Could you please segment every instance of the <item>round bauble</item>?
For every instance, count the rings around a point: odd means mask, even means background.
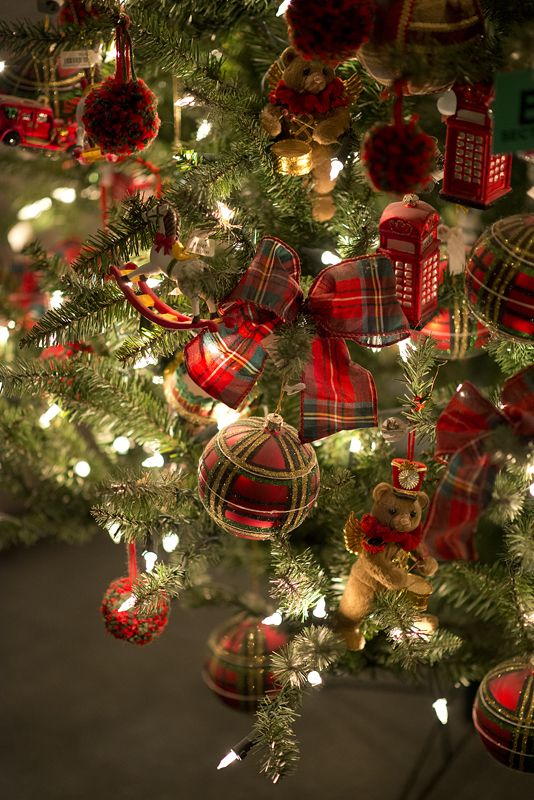
[[[262,699],[267,695],[274,695],[280,690],[275,684],[270,668],[270,656],[289,641],[288,635],[277,626],[262,624],[261,619],[241,612],[225,622],[211,633],[208,642],[209,655],[203,673],[204,680],[211,690],[226,704],[238,710],[254,712]]]
[[[101,611],[107,631],[115,637],[139,645],[144,645],[149,643],[160,635],[168,622],[168,616],[170,608],[168,602],[160,599],[157,612],[149,616],[141,615],[135,607],[123,611],[119,611],[120,606],[132,595],[132,580],[128,577],[121,577],[111,582],[106,591],[102,600]]]
[[[99,12],[96,6],[99,5],[93,0],[66,0],[59,12],[58,17],[58,26],[69,25],[78,25],[83,26],[91,17],[95,18],[99,16]]]
[[[485,231],[475,244],[466,269],[466,289],[468,302],[476,316],[491,330],[520,341],[534,341],[534,215],[515,215],[498,221]]]
[[[375,190],[403,195],[419,191],[430,182],[437,155],[436,140],[420,129],[413,118],[408,123],[375,125],[365,136],[362,149],[362,160],[369,180]]]
[[[188,374],[184,362],[183,355],[180,351],[166,367],[164,373],[164,393],[169,405],[180,417],[193,424],[199,426],[204,425],[221,424],[235,421],[240,416],[239,412],[214,399],[193,382]]]
[[[286,18],[292,43],[304,58],[321,60],[326,62],[337,63],[354,57],[362,43],[368,40],[372,29],[375,9],[375,0],[340,0],[336,2],[320,0],[292,0],[286,12]]]
[[[452,360],[468,358],[481,354],[490,337],[490,331],[472,315],[466,302],[461,297],[453,296],[441,305],[433,316],[421,330],[412,334],[412,339],[416,341],[422,337],[431,337],[436,343],[440,358]]]
[[[490,754],[501,763],[511,768],[526,772],[534,772],[534,657],[528,658],[518,657],[502,663],[490,670],[483,679],[478,690],[473,707],[473,722],[482,742]]]
[[[319,490],[320,474],[315,452],[311,445],[301,443],[294,428],[285,424],[279,415],[271,414],[266,419],[253,417],[232,423],[219,432],[207,445],[199,461],[198,475],[200,499],[211,518],[227,532],[239,537],[259,540],[273,538],[279,533],[287,533],[300,525],[315,503]]]
[[[160,122],[157,112],[157,101],[155,96],[142,79],[131,80],[123,82],[114,77],[110,77],[90,90],[85,99],[85,106],[82,120],[87,137],[104,153],[125,156],[144,149],[151,143],[158,133]]]
[[[370,39],[358,50],[358,59],[369,74],[382,84],[390,84],[402,78],[404,94],[424,94],[446,91],[452,84],[455,78],[440,68],[440,64],[448,54],[460,45],[473,46],[480,40],[484,32],[483,16],[477,0],[378,0],[373,31]],[[403,63],[403,56],[407,59],[416,58],[421,67],[414,76],[405,74],[411,65]],[[425,78],[425,72],[432,77]]]

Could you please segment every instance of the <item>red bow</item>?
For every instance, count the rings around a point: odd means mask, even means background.
[[[164,255],[170,255],[174,244],[176,240],[173,236],[167,236],[160,232],[156,232],[154,240],[154,248],[158,254],[163,247]]]
[[[305,314],[312,318],[317,332],[312,344],[312,358],[306,365],[302,377],[305,387],[301,394],[301,440],[306,442],[324,438],[336,431],[376,426],[376,392],[372,375],[351,360],[345,340],[351,339],[365,346],[378,347],[394,343],[408,336],[407,322],[396,298],[393,269],[390,260],[380,254],[348,260],[323,270],[316,278],[305,302],[300,285],[300,263],[297,254],[280,240],[267,236],[260,243],[255,257],[239,283],[221,305],[224,319],[213,332],[205,331],[187,344],[184,353],[186,368],[193,381],[211,396],[231,407],[238,408],[249,393],[262,373],[268,353],[264,341],[281,324],[294,323],[299,315]]]
[[[489,434],[499,426],[508,424],[519,437],[530,437],[534,435],[534,366],[530,366],[504,383],[499,409],[483,397],[475,386],[468,382],[461,385],[439,418],[437,425],[436,456],[451,455],[448,469],[433,498],[425,528],[425,540],[435,553],[445,559],[475,560],[477,556],[474,538],[478,518],[491,499],[494,482],[500,466],[493,461]]]
[[[269,95],[269,101],[272,105],[285,106],[292,114],[323,114],[333,110],[338,107],[348,106],[349,102],[343,81],[337,77],[321,91],[316,94],[307,92],[301,93],[287,86],[284,81],[280,80],[277,86]]]
[[[414,530],[407,532],[397,531],[386,525],[381,524],[376,517],[369,513],[363,515],[359,523],[359,527],[363,534],[362,541],[362,545],[367,552],[376,553],[383,551],[388,543],[395,543],[406,551],[413,551],[421,544],[423,533],[422,525],[418,525]]]

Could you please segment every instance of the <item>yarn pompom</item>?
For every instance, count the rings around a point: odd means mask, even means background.
[[[430,183],[437,155],[436,140],[420,129],[413,117],[409,122],[397,124],[380,124],[373,127],[365,137],[362,150],[362,158],[369,180],[375,190],[404,195],[419,190]]]
[[[167,624],[169,611],[169,605],[167,601],[160,599],[156,613],[149,616],[140,615],[135,606],[123,611],[118,610],[132,594],[132,583],[129,577],[121,577],[111,582],[106,591],[102,600],[101,611],[107,631],[115,637],[141,646],[149,643],[160,635]]]
[[[129,155],[134,152],[142,150],[148,146],[158,133],[160,121],[157,111],[157,101],[155,96],[142,79],[120,82],[114,77],[110,77],[92,89],[87,95],[82,120],[87,137],[105,153],[117,155]]]
[[[328,62],[340,62],[355,56],[359,47],[368,40],[371,33],[375,11],[375,0],[341,0],[325,2],[320,0],[292,0],[286,12],[286,18],[293,45],[305,58],[322,60]]]
[[[58,23],[60,26],[69,24],[76,25],[83,25],[91,17],[95,18],[99,16],[99,12],[94,2],[83,0],[67,0],[59,11],[58,18]]]

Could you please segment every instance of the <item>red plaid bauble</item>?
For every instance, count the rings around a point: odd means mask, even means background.
[[[368,177],[375,190],[403,195],[418,191],[429,184],[435,164],[437,153],[436,140],[427,135],[418,125],[413,117],[409,122],[404,122],[399,125],[393,124],[377,124],[366,134],[362,149],[362,159]]]
[[[278,533],[287,533],[300,525],[315,503],[319,490],[320,477],[319,468],[313,446],[300,443],[297,431],[292,427],[283,423],[278,415],[269,415],[267,420],[254,417],[232,423],[219,432],[207,445],[199,461],[198,476],[200,498],[206,510],[215,522],[227,532],[239,537],[259,540],[273,538]]]
[[[160,119],[157,113],[157,98],[142,79],[131,80],[123,82],[114,77],[110,77],[93,88],[87,95],[82,120],[87,136],[103,153],[119,155],[128,155],[146,148],[158,134]]]
[[[501,763],[511,768],[526,772],[534,772],[534,656],[529,659],[518,657],[502,663],[490,670],[480,684],[473,707],[473,722],[482,742],[490,754]]]
[[[273,695],[279,691],[270,669],[270,656],[288,642],[290,637],[278,626],[263,624],[260,619],[242,612],[226,621],[211,633],[208,642],[209,655],[203,671],[203,678],[207,685],[224,703],[238,710],[254,712],[262,699],[267,695]]]
[[[286,19],[288,24],[290,37],[294,46],[305,58],[337,63],[354,57],[362,43],[368,40],[372,28],[375,9],[375,0],[341,0],[326,2],[319,0],[292,0],[286,12]]]
[[[121,606],[132,594],[132,583],[129,577],[121,577],[111,582],[106,591],[102,600],[101,611],[107,631],[117,638],[139,645],[144,645],[161,635],[167,623],[170,608],[168,601],[160,600],[157,612],[150,616],[141,616],[135,607],[128,610],[122,611],[118,610]]]
[[[481,354],[490,337],[490,333],[488,329],[473,317],[465,300],[459,297],[453,297],[444,303],[421,330],[412,334],[412,339],[417,340],[421,337],[431,337],[436,343],[440,357],[451,360],[469,358]]]
[[[449,0],[382,0],[377,5],[372,34],[368,42],[364,43],[358,52],[358,60],[370,75],[382,84],[389,84],[402,78],[404,94],[424,94],[444,91],[452,85],[455,75],[451,75],[450,65],[443,69],[442,63],[449,64],[443,57],[444,53],[460,46],[467,48],[477,44],[484,33],[484,21],[478,0],[457,0],[453,3]],[[406,75],[406,66],[401,62],[404,54],[409,58],[420,59],[421,66],[416,75]],[[430,80],[424,73],[430,73]]]
[[[475,315],[490,329],[514,339],[528,343],[534,341],[534,214],[510,216],[494,223],[476,242],[467,265],[465,278],[468,301]]]

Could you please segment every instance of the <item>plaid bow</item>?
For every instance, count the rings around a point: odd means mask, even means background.
[[[376,390],[371,374],[351,360],[345,340],[351,339],[365,346],[378,347],[396,342],[410,335],[407,323],[396,297],[393,269],[390,260],[380,254],[347,260],[323,270],[316,278],[305,301],[300,285],[300,263],[297,254],[280,240],[266,236],[259,244],[255,257],[239,283],[223,302],[221,308],[224,318],[215,331],[204,331],[188,343],[184,351],[185,365],[192,380],[211,396],[231,407],[238,408],[260,377],[268,354],[266,339],[282,324],[292,324],[302,312],[312,318],[318,333],[312,343],[312,357],[305,367],[302,378],[300,438],[304,443],[320,439],[339,431],[377,425]]]
[[[468,381],[461,385],[439,418],[437,426],[436,456],[450,455],[448,469],[433,498],[425,528],[425,539],[436,554],[447,560],[454,559],[475,560],[477,556],[474,536],[479,515],[491,500],[494,482],[500,467],[492,458],[490,433],[500,425],[509,425],[518,436],[529,437],[534,436],[534,365],[517,374],[504,384],[499,409],[484,398],[475,386]]]

